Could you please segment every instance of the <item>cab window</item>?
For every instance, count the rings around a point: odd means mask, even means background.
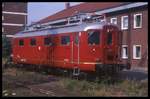
[[[110,31],[107,35],[107,45],[111,45],[112,43],[112,33]]]
[[[88,44],[94,45],[95,44],[100,44],[100,32],[98,31],[89,31],[88,34]]]

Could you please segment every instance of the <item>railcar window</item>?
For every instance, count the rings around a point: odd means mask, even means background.
[[[88,34],[88,44],[99,44],[100,42],[100,32],[98,31],[90,31]]]
[[[107,36],[107,44],[110,45],[112,44],[112,33],[108,33]]]
[[[61,44],[64,45],[68,45],[70,42],[70,37],[68,36],[62,36],[61,39]]]
[[[77,44],[78,46],[79,40],[79,36],[78,33],[75,37],[75,44]]]
[[[44,45],[52,45],[52,42],[50,37],[46,37],[45,39],[44,37]]]
[[[19,40],[19,46],[23,46],[24,44],[24,40],[20,39],[22,40]]]
[[[32,46],[36,45],[36,39],[34,38],[33,37],[30,41],[30,45]]]

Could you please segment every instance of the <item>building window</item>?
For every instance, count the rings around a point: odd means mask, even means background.
[[[122,57],[123,59],[127,59],[128,57],[128,46],[126,45],[122,45]]]
[[[2,7],[4,7],[4,3],[2,3]]]
[[[134,14],[134,28],[142,28],[142,14]]]
[[[2,27],[2,33],[4,33],[4,27]]]
[[[111,18],[110,22],[113,24],[116,24],[117,26],[117,18]]]
[[[133,48],[133,59],[141,59],[141,45],[134,45]]]
[[[30,40],[30,44],[31,46],[35,46],[36,44],[36,40],[37,39],[33,38]]]
[[[23,46],[24,44],[24,40],[20,39],[22,40],[19,40],[19,46]]]
[[[124,30],[128,29],[128,16],[122,16],[121,19],[121,29]]]
[[[100,42],[100,32],[98,31],[89,31],[88,34],[88,44],[92,44],[93,45],[101,43]]]
[[[52,42],[50,37],[46,37],[45,39],[44,37],[44,45],[52,45]]]
[[[2,22],[4,20],[4,16],[2,14]]]
[[[62,36],[61,39],[61,44],[64,45],[69,45],[70,43],[70,37],[68,36]]]

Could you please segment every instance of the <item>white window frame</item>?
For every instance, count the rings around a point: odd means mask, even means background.
[[[127,47],[127,54],[128,52],[128,45],[122,45],[122,54],[121,54],[123,59],[127,59],[128,57],[128,55],[124,57],[123,53],[124,55],[123,51],[123,48],[126,47]]]
[[[142,28],[142,13],[137,13],[139,14],[134,14],[134,26],[135,30],[137,28]],[[136,24],[136,16],[137,16],[140,15],[141,17],[140,26],[137,27]]]
[[[133,59],[141,59],[142,46],[140,45],[133,45]],[[140,57],[136,57],[136,47],[140,47]]]
[[[112,23],[117,25],[117,17],[114,17],[110,19],[110,23]],[[116,23],[113,23],[114,18],[116,21]]]
[[[128,27],[125,27],[124,28],[123,22],[124,18],[126,18],[127,17],[128,19],[128,16],[126,15],[127,16],[122,16],[121,19],[121,29],[124,30],[128,29]],[[129,19],[128,20],[128,25],[129,27]]]

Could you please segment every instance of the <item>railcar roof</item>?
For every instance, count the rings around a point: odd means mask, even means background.
[[[51,28],[39,30],[33,31],[23,31],[18,33],[14,35],[14,38],[25,37],[40,36],[48,35],[53,34],[69,33],[79,32],[84,31],[86,31],[90,29],[102,29],[103,26],[108,24],[104,23],[101,23],[95,22],[97,23],[84,23],[79,25],[66,27],[56,28],[51,29],[53,28]]]

